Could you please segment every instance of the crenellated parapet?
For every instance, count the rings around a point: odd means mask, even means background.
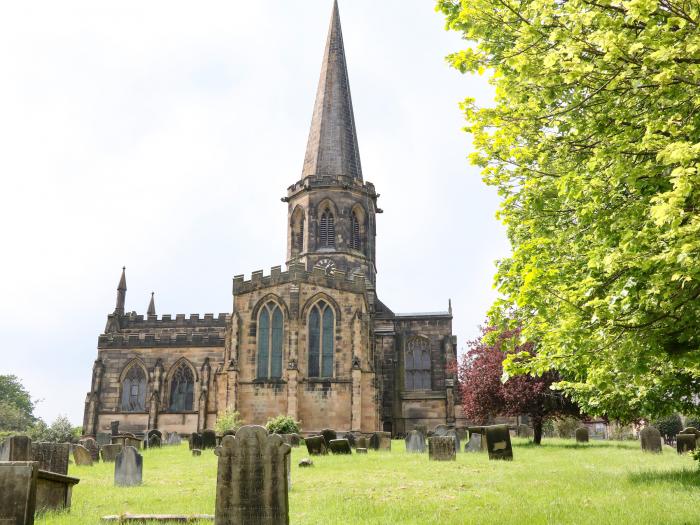
[[[300,192],[313,190],[339,187],[348,190],[357,191],[375,199],[379,196],[376,192],[374,184],[350,177],[342,176],[312,176],[303,179],[288,187],[288,198],[291,198]]]
[[[367,281],[363,275],[350,273],[335,269],[329,271],[317,266],[311,271],[307,271],[304,264],[296,263],[290,263],[288,271],[282,271],[281,266],[273,267],[268,276],[261,270],[253,272],[250,280],[245,280],[243,275],[234,276],[233,283],[233,294],[238,295],[282,284],[294,284],[305,283],[334,289],[359,293],[367,294]]]

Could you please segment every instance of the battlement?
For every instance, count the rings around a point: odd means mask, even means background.
[[[341,176],[312,176],[303,179],[288,187],[288,199],[300,192],[315,189],[335,187],[340,187],[344,189],[359,191],[368,195],[373,198],[379,197],[377,196],[374,184],[351,177]]]
[[[225,330],[213,332],[180,332],[176,331],[124,333],[119,332],[100,335],[98,339],[98,349],[123,348],[137,348],[160,347],[168,348],[179,347],[223,347],[225,343]]]
[[[289,264],[289,269],[283,272],[280,266],[273,267],[267,276],[260,270],[252,272],[250,280],[246,281],[243,275],[236,275],[233,279],[233,294],[237,295],[281,284],[292,283],[308,283],[328,288],[361,293],[366,293],[368,283],[363,275],[353,275],[343,271],[333,270],[329,273],[317,266],[310,272],[306,271],[304,263],[294,262]]]
[[[207,313],[202,316],[199,314],[176,314],[174,318],[171,314],[162,315],[160,318],[156,315],[143,316],[132,312],[120,317],[120,326],[125,329],[146,328],[203,328],[209,327],[216,328],[225,328],[227,322],[230,318],[230,314],[226,313],[219,313],[216,317],[211,313]]]

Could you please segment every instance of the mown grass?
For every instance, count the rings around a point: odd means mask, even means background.
[[[689,456],[680,456],[666,446],[662,455],[642,454],[638,442],[595,442],[581,446],[566,440],[546,440],[540,448],[516,438],[513,462],[489,461],[486,455],[460,453],[456,462],[429,462],[427,455],[405,454],[403,441],[393,441],[391,453],[371,452],[367,455],[314,457],[315,467],[301,470],[296,464],[307,455],[304,447],[293,449],[290,500],[290,517],[293,524],[551,524],[700,524],[700,473]],[[74,489],[72,512],[39,516],[35,523],[57,525],[94,525],[104,515],[126,513],[173,513],[194,514],[214,512],[216,469],[216,455],[206,450],[200,458],[191,457],[187,444],[178,447],[144,451],[144,485],[136,488],[113,487],[113,464],[101,464],[91,467],[71,466],[69,474],[82,480]]]

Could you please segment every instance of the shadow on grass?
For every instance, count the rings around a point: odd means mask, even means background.
[[[621,441],[616,441],[598,440],[587,443],[578,443],[572,440],[571,442],[549,442],[545,439],[543,439],[542,444],[537,446],[533,441],[523,442],[514,442],[513,446],[528,448],[547,448],[570,449],[597,449],[604,448],[631,449],[629,442]]]
[[[652,470],[629,474],[628,479],[633,483],[643,485],[666,484],[676,484],[688,488],[700,488],[700,470],[696,469],[682,469],[684,470],[662,471]]]

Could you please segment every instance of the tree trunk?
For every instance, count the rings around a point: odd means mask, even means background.
[[[533,420],[533,430],[534,434],[533,441],[535,445],[541,445],[543,426],[543,420],[538,418]]]

